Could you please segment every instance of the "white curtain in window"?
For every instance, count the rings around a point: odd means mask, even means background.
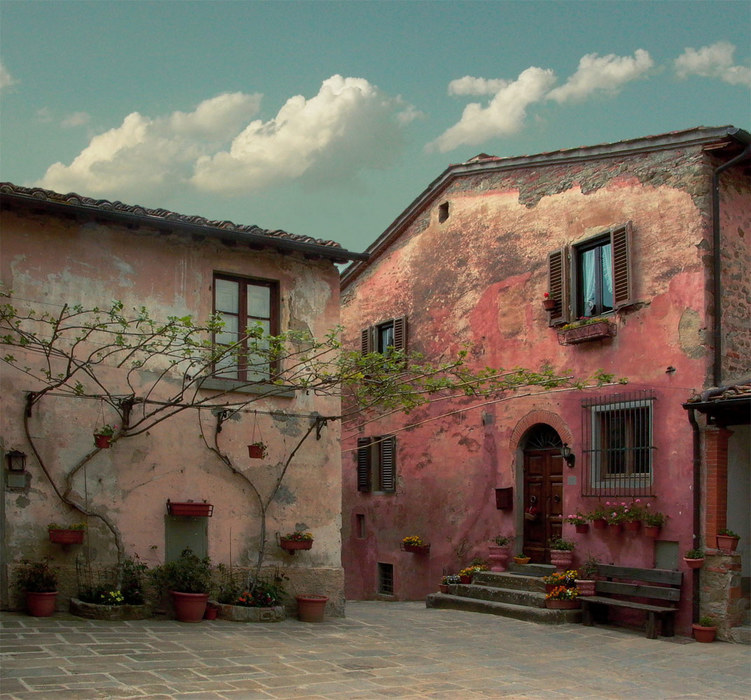
[[[595,314],[596,302],[596,262],[595,249],[582,252],[581,259],[582,293],[582,316],[591,316]]]

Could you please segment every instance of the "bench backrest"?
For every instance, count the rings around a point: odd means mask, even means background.
[[[598,576],[607,580],[598,580],[596,584],[596,592],[626,596],[646,598],[676,602],[680,600],[682,577],[682,572],[678,571],[659,569],[647,569],[609,565],[598,565]]]

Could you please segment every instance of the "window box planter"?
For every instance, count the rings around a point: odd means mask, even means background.
[[[280,547],[294,556],[295,551],[302,550],[309,550],[312,548],[313,540],[312,539],[306,540],[299,540],[283,538],[280,538]]]
[[[739,541],[738,537],[726,535],[722,535],[718,534],[716,537],[716,544],[718,549],[726,553],[735,551],[737,547]]]
[[[84,539],[84,529],[73,529],[49,528],[48,533],[50,542],[54,543],[67,545],[70,544],[82,544]]]
[[[615,337],[617,333],[617,329],[616,325],[607,321],[600,321],[570,328],[558,330],[558,340],[561,345],[570,345],[608,338]]]
[[[213,505],[205,502],[172,502],[168,500],[167,505],[168,513],[173,516],[194,517],[212,517],[213,513]]]
[[[403,544],[403,550],[407,552],[418,554],[429,554],[431,545],[429,544],[418,545],[410,544]]]

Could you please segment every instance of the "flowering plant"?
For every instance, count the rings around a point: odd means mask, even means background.
[[[566,516],[566,520],[569,524],[578,525],[583,525],[587,524],[588,516],[584,515],[577,511],[577,513]]]
[[[491,540],[497,546],[505,546],[509,544],[510,538],[502,535],[498,535]]]
[[[660,527],[665,523],[668,518],[666,514],[656,511],[645,510],[643,513],[643,520],[647,526]],[[651,504],[647,504],[647,509],[651,508]]]
[[[487,564],[475,564],[460,570],[459,572],[459,576],[467,576],[471,577],[475,573],[481,571],[487,571],[488,569]]]
[[[312,541],[313,537],[312,533],[308,532],[298,531],[293,531],[295,532],[288,533],[283,536],[282,539],[294,541]]]
[[[412,535],[403,538],[402,542],[404,545],[419,546],[424,546],[425,544],[421,537],[417,535]]]
[[[445,585],[449,585],[456,584],[460,583],[460,576],[455,574],[453,575],[447,575],[442,577],[441,583]]]
[[[544,576],[542,580],[545,584],[557,586],[572,587],[575,585],[575,581],[578,577],[578,570],[568,570],[564,572],[556,572],[547,576]]]
[[[603,519],[607,519],[608,512],[605,506],[600,502],[595,509],[591,513],[587,514],[587,518],[592,521],[597,520]]]
[[[112,436],[117,430],[117,425],[106,424],[101,427],[96,429],[95,434],[99,435]]]
[[[546,595],[546,599],[557,600],[573,600],[577,598],[580,593],[576,587],[557,586]]]
[[[573,541],[567,540],[563,538],[555,538],[550,540],[549,545],[551,550],[566,551],[573,551],[575,548],[575,544]]]
[[[633,522],[641,520],[643,517],[644,509],[642,508],[640,499],[635,499],[625,507],[624,514],[624,522]]]

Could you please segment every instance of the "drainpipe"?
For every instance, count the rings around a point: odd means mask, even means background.
[[[693,525],[692,548],[698,548],[702,540],[701,535],[701,457],[701,433],[696,417],[696,409],[688,407],[688,418],[692,427],[693,447]],[[692,569],[692,622],[698,622],[700,618],[701,597],[700,582],[700,569]]]
[[[719,178],[720,174],[727,169],[751,157],[751,145],[747,142],[744,151],[734,158],[718,167],[713,171],[712,182],[712,221],[713,253],[713,284],[714,306],[713,333],[714,345],[713,386],[721,386],[722,362],[722,343],[721,328],[722,306],[721,258],[720,249],[721,244],[720,227],[720,211]],[[739,129],[734,133],[728,134],[737,138],[742,135]]]

